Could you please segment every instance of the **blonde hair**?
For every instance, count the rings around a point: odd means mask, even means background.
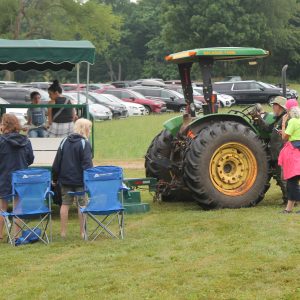
[[[300,108],[298,107],[292,107],[289,112],[289,114],[291,118],[295,118],[300,119]]]
[[[92,127],[92,122],[90,120],[82,118],[81,118],[77,120],[74,125],[74,133],[80,134],[81,135],[85,138],[88,139],[90,131]]]

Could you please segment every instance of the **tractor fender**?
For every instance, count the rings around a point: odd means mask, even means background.
[[[251,123],[241,116],[232,114],[210,114],[194,119],[187,127],[187,131],[191,131],[193,134],[197,134],[199,131],[200,127],[202,127],[204,123],[205,124],[213,122],[224,121],[232,121],[243,124],[244,125],[248,127],[254,132],[258,135],[258,130]],[[171,119],[170,119],[163,124],[163,125],[174,137],[177,135],[181,128],[183,124],[183,116],[177,116]]]
[[[190,132],[196,135],[202,127],[205,124],[223,121],[231,121],[239,123],[244,125],[248,127],[256,134],[258,134],[258,130],[251,123],[241,116],[237,115],[229,114],[212,114],[201,117],[195,120],[189,124],[188,128]]]

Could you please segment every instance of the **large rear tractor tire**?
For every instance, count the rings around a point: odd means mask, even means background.
[[[172,149],[172,144],[173,136],[167,130],[163,130],[153,139],[147,151],[145,158],[145,162],[146,176],[151,177],[157,178],[159,180],[163,180],[167,181],[167,182],[171,180],[170,172],[160,164],[157,163],[157,159],[161,160],[162,159],[169,159]]]
[[[264,145],[251,129],[239,123],[230,121],[212,123],[202,129],[195,138],[191,141],[190,146],[186,151],[184,163],[184,181],[192,193],[194,198],[204,209],[235,208],[249,207],[258,204],[263,198],[270,185],[270,177],[268,157]]]
[[[170,158],[171,154],[173,145],[172,146],[173,137],[167,130],[163,130],[153,139],[148,149],[147,153],[145,157],[145,162],[146,176],[155,178],[164,185],[164,183],[168,184],[172,182],[171,171],[167,166],[170,162]],[[175,187],[163,189],[160,193],[160,200],[165,201],[185,201],[192,200],[191,193],[185,188],[184,190],[181,185],[180,187]],[[181,180],[182,183],[182,177]]]

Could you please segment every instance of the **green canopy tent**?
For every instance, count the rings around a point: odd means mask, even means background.
[[[27,71],[32,69],[41,71],[49,69],[55,71],[63,69],[71,71],[77,63],[85,62],[89,64],[93,64],[95,59],[95,48],[91,42],[87,41],[66,41],[46,40],[42,39],[38,40],[10,40],[0,39],[0,70],[5,70],[14,71],[18,70]]]
[[[71,71],[77,65],[77,84],[79,84],[79,67],[80,63],[87,63],[87,92],[88,90],[90,65],[95,63],[95,47],[90,41],[63,41],[39,39],[40,40],[12,40],[0,39],[0,70],[14,71],[19,70],[25,71],[32,70],[44,71],[49,69],[54,71],[63,70]]]
[[[77,83],[79,86],[79,66],[82,62],[87,64],[87,78],[86,91],[88,94],[89,77],[90,65],[94,63],[95,59],[95,47],[90,41],[63,41],[39,39],[40,40],[10,40],[0,39],[0,70],[14,71],[19,70],[25,71],[32,70],[44,71],[45,70],[54,70],[52,71],[65,70],[70,71],[77,67]],[[81,111],[81,115],[85,115],[85,117],[89,117],[89,111],[86,104],[47,104],[47,107],[56,108],[61,108],[67,106],[82,110]],[[28,108],[33,104],[0,104],[0,117],[6,112],[6,108]],[[45,147],[49,153],[51,145],[47,144],[42,146]],[[94,148],[93,130],[92,132],[92,148]],[[45,106],[45,104],[40,104],[41,108]],[[55,146],[54,150],[58,150]]]

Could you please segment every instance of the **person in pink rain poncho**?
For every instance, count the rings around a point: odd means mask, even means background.
[[[286,142],[284,146],[279,155],[278,164],[282,167],[283,173],[283,177],[287,182],[287,188],[288,202],[286,208],[282,213],[291,213],[293,209],[295,202],[300,202],[300,109],[298,103],[296,99],[290,99],[286,102],[287,114],[283,117],[282,128],[282,139]]]

